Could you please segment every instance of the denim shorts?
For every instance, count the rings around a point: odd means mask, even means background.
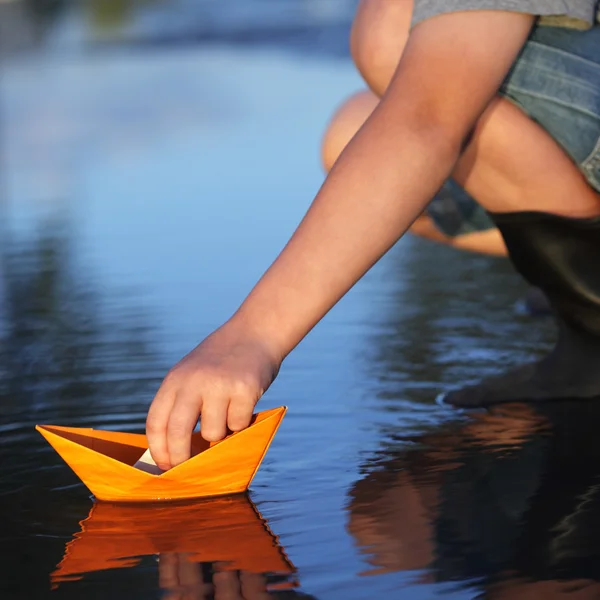
[[[579,167],[591,186],[600,192],[600,26],[584,31],[548,26],[536,26],[500,89],[499,93],[518,106],[545,129],[562,147]],[[452,237],[472,232],[490,229],[494,226],[485,210],[480,206],[454,182],[447,181],[428,207],[428,214],[443,233]]]

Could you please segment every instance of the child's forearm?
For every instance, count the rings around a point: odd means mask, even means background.
[[[281,358],[285,357],[327,312],[382,255],[388,250],[409,227],[450,173],[459,154],[460,136],[453,136],[429,123],[427,127],[420,126],[410,113],[412,106],[400,107],[384,100],[363,128],[344,151],[291,240],[242,305],[232,321],[252,330],[266,340]]]
[[[189,458],[192,432],[201,414],[201,433],[206,440],[218,441],[230,431],[240,431],[250,424],[254,406],[275,377],[281,361],[327,311],[405,231],[452,170],[465,137],[493,97],[527,37],[534,17],[503,11],[464,11],[429,19],[415,27],[385,98],[344,152],[292,239],[229,323],[206,338],[169,372],[154,398],[147,418],[147,435],[152,455],[161,469],[176,465]]]
[[[493,97],[529,34],[533,21],[532,15],[498,11],[464,11],[456,14],[438,16],[417,25],[413,31],[394,76],[380,104],[342,154],[303,221],[284,250],[251,293],[233,319],[253,331],[283,358],[340,298],[391,246],[407,229],[451,172],[458,158],[462,144]]]

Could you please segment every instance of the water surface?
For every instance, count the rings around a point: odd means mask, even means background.
[[[512,598],[597,597],[598,450],[594,428],[598,415],[594,404],[557,403],[542,409],[513,406],[469,416],[438,407],[433,400],[440,390],[471,381],[537,354],[550,339],[550,324],[515,315],[514,304],[525,289],[504,261],[464,255],[407,237],[380,262],[291,355],[259,407],[291,407],[247,498],[147,510],[94,504],[86,488],[33,429],[36,422],[142,432],[148,404],[168,367],[229,316],[290,235],[323,180],[317,152],[319,136],[334,105],[361,85],[348,60],[261,47],[202,43],[166,49],[119,47],[93,54],[63,53],[15,57],[5,63],[1,84],[3,116],[2,247],[0,408],[2,598],[304,598]]]

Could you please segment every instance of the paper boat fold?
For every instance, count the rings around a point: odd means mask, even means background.
[[[257,413],[253,418],[251,425],[243,431],[232,434],[218,442],[208,443],[196,432],[192,437],[192,458],[158,476],[137,469],[133,466],[148,448],[146,435],[80,428],[40,425],[35,427],[99,500],[118,502],[136,502],[191,499],[239,493],[247,490],[263,459],[286,412],[286,406]]]
[[[290,575],[296,571],[267,523],[246,495],[220,498],[187,504],[153,505],[141,507],[129,504],[96,503],[87,518],[81,522],[81,529],[66,546],[63,558],[50,577],[53,587],[67,581],[80,580],[84,574],[103,570],[134,567],[139,564],[144,556],[157,555],[159,561],[175,553],[188,563],[217,563],[219,571],[236,570],[255,573]]]

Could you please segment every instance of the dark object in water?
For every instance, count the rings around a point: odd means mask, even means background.
[[[600,218],[575,219],[539,212],[491,214],[505,240],[512,262],[530,284],[541,289],[546,295],[555,315],[559,331],[558,340],[553,350],[542,360],[525,365],[461,390],[448,393],[443,399],[446,404],[467,408],[521,400],[528,401],[548,400],[562,397],[585,398],[600,396],[600,270]]]
[[[596,432],[600,414],[600,403],[571,399],[535,404],[507,404],[444,423],[408,439],[402,433],[364,466],[365,476],[351,487],[348,529],[371,566],[370,574],[398,572],[423,573],[432,582],[476,582],[477,589],[467,597],[515,599],[600,598],[600,547],[596,536],[600,522],[600,441]]]

